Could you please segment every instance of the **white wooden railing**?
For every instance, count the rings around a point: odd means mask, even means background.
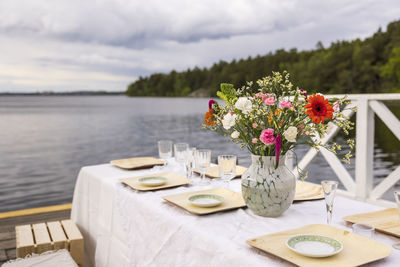
[[[355,94],[347,96],[352,103],[343,111],[346,116],[350,117],[355,114],[352,110],[347,108],[357,106],[356,119],[356,125],[355,170],[355,178],[352,177],[335,154],[323,148],[318,150],[311,148],[301,160],[298,164],[300,169],[304,170],[320,152],[337,176],[339,180],[343,185],[346,190],[338,190],[339,194],[356,199],[384,206],[395,206],[393,202],[382,200],[381,197],[400,180],[400,165],[389,175],[377,185],[373,188],[373,171],[374,139],[375,127],[374,114],[376,114],[400,141],[400,120],[380,101],[389,100],[393,100],[400,101],[400,94]],[[337,133],[340,128],[336,127],[320,141],[325,143],[332,139]],[[342,97],[345,95],[329,95],[327,97]],[[292,171],[299,177],[297,168]]]

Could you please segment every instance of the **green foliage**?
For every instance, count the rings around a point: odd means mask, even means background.
[[[128,86],[126,94],[130,96],[184,96],[198,89],[208,89],[213,97],[217,95],[222,98],[226,95],[222,89],[218,92],[220,84],[225,82],[232,83],[237,87],[245,86],[247,81],[255,81],[274,71],[289,71],[294,84],[311,92],[333,93],[338,94],[399,92],[400,88],[400,20],[388,25],[385,33],[380,29],[372,36],[364,40],[357,39],[352,41],[339,41],[331,44],[327,49],[319,42],[315,50],[299,52],[295,49],[286,50],[281,49],[263,56],[251,57],[230,62],[221,61],[208,68],[201,69],[197,67],[181,72],[172,71],[168,74],[155,73],[147,77],[141,77],[136,81]]]

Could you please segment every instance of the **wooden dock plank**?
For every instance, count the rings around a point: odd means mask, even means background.
[[[48,222],[47,225],[50,235],[51,239],[53,243],[53,246],[55,250],[67,248],[67,238],[65,234],[60,222],[59,221],[55,221],[53,222]]]
[[[64,229],[69,241],[69,250],[71,254],[72,257],[79,266],[83,266],[84,260],[84,242],[83,237],[75,224],[72,220],[68,219],[69,220],[62,220],[61,223]]]
[[[0,219],[10,218],[14,218],[20,216],[34,215],[42,213],[48,213],[62,211],[67,210],[71,210],[73,204],[69,203],[65,204],[50,206],[36,208],[19,210],[6,212],[1,212],[0,215]]]
[[[62,210],[60,211],[28,215],[9,218],[0,219],[0,244],[2,244],[6,247],[11,247],[6,249],[0,249],[5,251],[7,258],[6,260],[0,259],[0,265],[5,262],[16,258],[16,249],[15,237],[16,235],[15,230],[15,226],[19,225],[28,224],[32,224],[49,221],[54,221],[59,220],[59,221],[70,218],[70,210]]]
[[[0,251],[0,262],[5,261],[8,259],[6,254],[6,250],[2,249]]]

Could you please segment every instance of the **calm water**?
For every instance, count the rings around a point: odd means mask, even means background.
[[[20,209],[71,202],[75,183],[79,171],[82,166],[105,163],[118,158],[150,155],[157,156],[156,142],[160,139],[170,139],[176,142],[187,142],[196,147],[212,148],[214,161],[218,154],[234,153],[239,156],[239,164],[249,166],[249,153],[221,136],[201,129],[204,113],[208,107],[208,101],[204,99],[172,98],[129,98],[121,96],[8,96],[0,98],[0,211]],[[400,142],[378,121],[376,136],[374,169],[375,183],[386,176],[400,164]],[[319,181],[325,179],[337,179],[325,160],[319,155],[309,169],[309,181]],[[307,150],[301,146],[296,152],[300,158]],[[352,174],[355,166],[351,165],[347,167]],[[399,105],[393,109],[399,117]],[[391,195],[387,194],[386,199],[394,200]]]

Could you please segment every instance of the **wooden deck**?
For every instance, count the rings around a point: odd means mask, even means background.
[[[66,219],[70,218],[70,213],[71,211],[70,204],[66,204],[68,205],[63,205],[47,207],[42,208],[25,210],[1,213],[0,214],[0,265],[7,261],[11,259],[15,259],[16,255],[15,226],[17,225],[28,224]]]

